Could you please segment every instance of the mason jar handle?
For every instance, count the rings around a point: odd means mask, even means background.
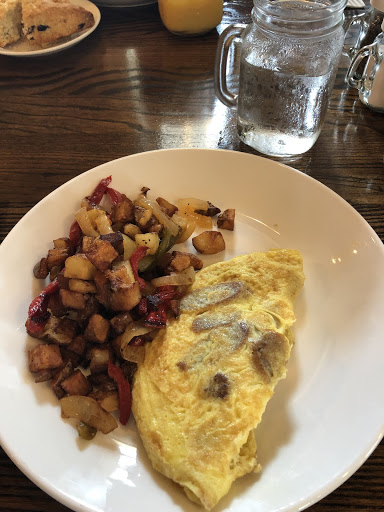
[[[373,51],[374,45],[368,45],[362,48],[358,51],[353,59],[347,72],[347,83],[352,87],[359,89],[366,78],[366,74],[364,70],[362,77],[356,80],[355,77],[356,70],[363,59],[370,56],[374,57],[376,61],[376,59]]]
[[[353,16],[349,18],[345,18],[343,25],[344,32],[346,37],[349,30],[354,24],[359,24],[359,34],[357,40],[359,41],[362,35],[363,27],[362,22],[366,15],[364,11],[363,13]],[[357,50],[356,46],[351,46],[345,43],[343,45],[343,53],[352,58],[356,54]]]
[[[236,107],[238,94],[235,94],[229,90],[227,82],[227,67],[229,50],[233,41],[240,38],[242,32],[247,25],[242,24],[233,24],[226,28],[219,37],[215,61],[215,93],[219,100],[224,104],[232,108]]]

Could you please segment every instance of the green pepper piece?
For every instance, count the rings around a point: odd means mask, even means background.
[[[91,426],[81,421],[77,426],[77,430],[79,435],[82,439],[88,440],[92,440],[95,436],[97,432],[97,428]]]
[[[176,241],[179,236],[179,232],[176,236],[172,236],[171,232],[168,228],[164,228],[164,234],[160,242],[158,249],[154,255],[149,255],[145,256],[140,260],[139,265],[139,271],[144,272],[154,267],[159,258],[169,251],[173,246],[176,242]]]

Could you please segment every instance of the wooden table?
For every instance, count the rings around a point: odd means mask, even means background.
[[[157,4],[144,7],[121,10],[103,8],[100,26],[90,37],[71,49],[51,56],[19,59],[0,55],[0,236],[2,240],[22,216],[39,201],[61,184],[89,169],[105,162],[125,155],[162,148],[192,147],[230,149],[250,153],[257,153],[236,138],[234,113],[214,100],[213,69],[217,40],[217,31],[195,38],[178,38],[165,30],[160,21]],[[325,184],[349,202],[370,224],[383,240],[384,234],[383,206],[384,202],[384,116],[369,110],[359,102],[356,90],[348,88],[344,82],[347,59],[342,58],[325,125],[318,141],[308,153],[287,163]],[[384,510],[384,446],[383,441],[357,473],[329,496],[310,508],[311,512]],[[35,487],[0,449],[0,511],[63,512],[69,510]],[[229,23],[250,21],[251,0],[233,0],[226,3],[222,28]]]

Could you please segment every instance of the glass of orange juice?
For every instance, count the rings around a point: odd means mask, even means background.
[[[217,26],[221,21],[223,13],[223,0],[158,0],[160,15],[163,23],[170,32],[180,35],[198,35],[208,32]]]

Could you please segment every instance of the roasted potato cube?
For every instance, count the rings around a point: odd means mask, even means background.
[[[51,342],[56,343],[60,345],[67,345],[77,336],[78,332],[78,326],[77,322],[69,318],[58,319],[52,316],[51,316],[47,325],[45,335],[45,339]]]
[[[41,370],[41,371],[34,373],[34,382],[36,383],[45,382],[52,379],[54,370]]]
[[[76,319],[80,326],[84,329],[88,323],[89,319],[94,313],[98,313],[101,307],[100,304],[93,294],[91,294],[88,299],[86,305],[85,309],[81,310],[77,310],[77,317]]]
[[[73,370],[73,365],[70,360],[66,360],[64,364],[55,374],[53,379],[51,383],[51,387],[58,399],[62,398],[66,394],[64,390],[61,386],[61,384],[68,376],[72,374]]]
[[[139,285],[140,283],[136,282],[129,285],[124,285],[114,291],[111,292],[109,296],[109,303],[112,310],[117,311],[130,311],[140,302],[141,298],[141,293]]]
[[[178,210],[177,206],[169,202],[165,199],[161,197],[157,197],[156,201],[165,213],[170,217],[172,217]]]
[[[90,361],[90,366],[89,366],[91,373],[98,373],[107,371],[109,361],[113,362],[113,356],[112,349],[108,346],[106,347],[103,346],[99,347],[91,347],[87,352],[87,357]]]
[[[69,252],[67,248],[53,248],[55,249],[51,249],[48,251],[47,260],[47,264],[48,270],[50,270],[54,267],[56,266],[61,267],[69,255]]]
[[[94,282],[81,280],[77,279],[70,279],[69,282],[69,289],[74,292],[86,294],[87,293],[95,293],[97,292],[97,288]]]
[[[51,295],[50,294],[48,301],[48,308],[55,317],[60,317],[64,316],[67,311],[67,309],[63,304],[59,293],[55,293]]]
[[[59,274],[58,274],[57,278],[56,278],[60,289],[61,288],[69,289],[69,278],[65,277],[62,272]]]
[[[86,346],[87,342],[84,336],[80,334],[73,339],[70,344],[67,345],[67,349],[81,356],[85,354]]]
[[[76,292],[64,289],[60,289],[60,295],[63,305],[68,308],[77,310],[81,310],[85,309],[88,297],[86,294]]]
[[[65,264],[64,276],[68,278],[73,278],[91,281],[93,279],[96,271],[96,268],[87,257],[85,254],[80,253],[75,255],[70,256],[66,259]]]
[[[92,387],[87,379],[80,369],[76,369],[71,375],[64,379],[61,383],[61,387],[70,395],[88,395],[92,391]]]
[[[100,236],[100,239],[109,242],[116,250],[122,242],[123,240],[123,236],[121,232],[112,232],[114,233],[110,233],[103,235]]]
[[[224,250],[225,250],[225,242],[223,237],[221,233],[217,231],[205,231],[192,239],[193,245],[197,251],[203,254],[215,254]]]
[[[43,370],[59,368],[63,363],[63,362],[59,347],[58,345],[50,344],[40,344],[33,348],[29,350],[28,353],[29,368],[31,372],[38,372]]]
[[[88,324],[85,330],[84,335],[87,340],[92,341],[99,343],[103,343],[107,340],[110,327],[110,322],[101,315],[96,313],[91,316],[89,320]]]
[[[116,390],[105,391],[101,390],[98,390],[90,395],[90,396],[96,400],[100,404],[102,408],[108,412],[113,412],[119,410],[119,396]]]
[[[63,237],[53,240],[54,248],[59,249],[68,249],[68,251],[72,251],[73,249],[71,240],[67,237]]]
[[[131,223],[134,219],[134,204],[126,195],[122,194],[122,200],[117,203],[112,207],[111,216],[112,224],[121,222],[124,223]]]
[[[122,312],[113,317],[110,321],[111,325],[115,331],[115,332],[119,334],[123,333],[128,325],[133,321],[132,317],[129,312]]]
[[[114,269],[105,271],[105,275],[109,283],[109,285],[112,290],[117,290],[126,285],[131,285],[134,281],[134,277],[132,269],[129,262],[125,262],[118,265]]]
[[[169,264],[170,270],[173,271],[180,272],[187,269],[190,265],[196,270],[200,270],[203,266],[202,260],[195,255],[190,253],[177,251],[172,251],[172,258]]]
[[[143,206],[135,205],[134,212],[134,216],[136,224],[141,228],[144,229],[147,227],[152,217],[152,210],[151,208],[147,206]]]
[[[218,228],[223,229],[229,230],[233,231],[234,227],[235,215],[235,209],[227,209],[221,213],[218,217],[217,220],[217,224]]]
[[[104,434],[107,434],[113,430],[118,426],[116,421],[112,415],[103,409],[99,403],[92,398],[84,396],[73,395],[65,397],[60,400],[61,406],[61,414],[63,418],[75,418],[99,430]]]
[[[47,258],[43,258],[34,266],[33,273],[35,278],[40,279],[45,279],[48,275],[49,271],[47,263]]]
[[[141,230],[140,229],[136,224],[128,223],[124,225],[123,229],[123,233],[128,236],[133,240],[134,240],[136,234],[141,234]]]
[[[157,233],[153,232],[151,233],[139,234],[135,235],[135,240],[136,244],[138,247],[143,246],[148,248],[146,255],[152,255],[156,254],[157,251],[159,246],[159,237]]]
[[[105,240],[99,239],[94,239],[90,237],[83,237],[83,249],[89,261],[97,268],[102,271],[104,271],[109,268],[109,267],[113,261],[118,256],[118,252],[114,248],[111,243]]]

